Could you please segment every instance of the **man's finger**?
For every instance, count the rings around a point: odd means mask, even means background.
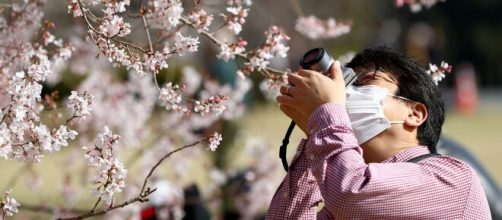
[[[305,84],[304,81],[304,77],[300,76],[297,74],[288,74],[288,81],[290,85],[297,86],[303,86]]]
[[[286,86],[281,86],[279,91],[281,91],[279,92],[283,95],[289,96],[292,96],[291,93],[290,93],[293,87],[294,86],[284,85]]]
[[[287,94],[292,97],[299,97],[297,96],[301,95],[302,91],[305,91],[300,88],[294,86],[290,86],[287,91]]]
[[[294,99],[292,97],[284,95],[279,95],[278,97],[277,95],[276,101],[280,104],[282,104],[292,106],[294,103]]]
[[[303,77],[310,77],[318,72],[311,70],[307,70],[303,69],[298,71],[298,75],[299,75]]]
[[[335,79],[342,79],[343,81],[343,73],[341,69],[341,65],[339,61],[337,59],[331,67],[331,71],[330,78]]]

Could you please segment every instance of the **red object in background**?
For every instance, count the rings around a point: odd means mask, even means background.
[[[141,220],[152,220],[156,219],[156,209],[153,205],[152,207],[147,207],[141,210],[140,214]]]
[[[479,102],[478,91],[476,80],[475,70],[471,64],[462,64],[457,68],[457,72],[455,75],[455,80],[456,88],[455,92],[456,102],[456,110],[462,114],[471,115],[475,113],[478,107]]]

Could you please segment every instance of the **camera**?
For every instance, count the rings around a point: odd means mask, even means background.
[[[315,71],[320,72],[325,75],[328,75],[330,69],[334,62],[334,59],[322,48],[315,48],[310,50],[304,54],[300,61],[300,66],[304,69],[314,70]],[[279,156],[286,172],[288,171],[288,164],[286,159],[287,147],[289,140],[291,134],[295,126],[295,122],[293,120],[289,126],[279,150]],[[356,75],[354,71],[350,68],[346,67],[342,67],[343,75],[346,87],[352,84],[356,79]]]
[[[322,73],[326,76],[328,74],[330,69],[334,62],[334,59],[322,48],[315,48],[310,50],[304,54],[300,61],[300,65],[303,69],[307,69],[317,71]],[[345,83],[345,86],[351,85],[356,79],[356,75],[354,71],[350,68],[346,67],[342,67],[342,70]]]

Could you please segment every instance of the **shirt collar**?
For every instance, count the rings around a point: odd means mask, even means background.
[[[417,145],[419,146],[412,147],[402,151],[393,156],[386,159],[387,160],[382,161],[382,163],[390,163],[401,162],[405,162],[419,156],[430,153],[430,151],[427,147],[422,145]]]

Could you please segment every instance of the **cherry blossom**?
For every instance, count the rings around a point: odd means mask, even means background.
[[[430,8],[439,2],[444,2],[447,0],[394,0],[394,2],[397,7],[401,7],[405,5],[407,5],[409,6],[411,11],[415,13],[419,12],[424,8],[422,7],[429,8]]]
[[[80,117],[84,119],[85,119],[85,117],[90,115],[92,110],[92,102],[93,96],[86,92],[80,94],[76,91],[72,91],[70,96],[68,97],[69,101],[70,102],[66,105],[70,108],[72,108],[76,117]]]
[[[224,43],[220,45],[220,53],[216,56],[220,59],[227,61],[231,59],[235,59],[235,56],[244,52],[245,52],[245,46],[247,46],[247,41],[241,39],[236,42],[229,45],[229,44]]]
[[[40,115],[45,107],[42,100],[42,83],[54,74],[55,67],[69,58],[73,50],[71,45],[65,45],[63,41],[51,34],[48,30],[55,27],[51,22],[41,22],[43,14],[41,10],[44,1],[30,1],[18,4],[12,4],[12,11],[9,23],[4,23],[0,29],[0,37],[5,45],[9,47],[3,47],[0,51],[0,92],[1,115],[0,128],[0,157],[7,159],[13,159],[23,162],[39,162],[45,153],[59,151],[62,146],[67,146],[67,140],[75,138],[75,131],[59,129],[52,128],[40,121]],[[32,36],[37,30],[41,33],[37,38]],[[0,21],[4,21],[3,16]]]
[[[285,57],[287,56],[287,52],[290,48],[285,45],[285,42],[290,40],[289,36],[286,35],[280,28],[276,26],[271,26],[269,30],[265,32],[267,38],[265,44],[254,52],[253,56],[250,58],[249,62],[244,64],[250,66],[248,70],[241,69],[243,75],[247,75],[251,71],[255,70],[262,71],[270,64],[270,60],[276,56]]]
[[[0,201],[0,207],[2,212],[2,216],[12,216],[17,213],[18,213],[18,208],[20,205],[14,198],[10,197],[11,191],[13,190],[8,190]]]
[[[164,86],[161,90],[159,96],[160,104],[166,108],[166,110],[184,111],[188,111],[185,109],[183,109],[181,105],[182,99],[183,86],[179,87],[181,86],[174,84],[174,85],[170,82]]]
[[[202,100],[198,101],[199,100],[195,101],[194,112],[199,113],[202,115],[212,112],[213,112],[217,115],[221,115],[226,108],[222,103],[226,100],[228,100],[228,96],[226,96],[221,94],[216,96],[212,96],[207,99]]]
[[[0,157],[7,159],[9,155],[9,154],[12,150],[11,141],[11,137],[10,130],[7,128],[6,123],[2,123],[1,125],[0,123]]]
[[[452,69],[452,66],[447,63],[443,61],[442,61],[439,67],[434,64],[430,63],[429,65],[429,69],[425,72],[430,75],[431,75],[432,79],[436,85],[443,79],[445,78],[445,74],[447,73],[451,73]]]
[[[126,7],[130,5],[130,0],[123,0],[119,1],[101,1],[105,3],[106,9],[104,10],[105,14],[110,15],[116,14],[117,13],[124,12],[126,11]],[[96,0],[91,0],[91,4],[96,5],[98,1]]]
[[[305,17],[299,17],[296,22],[295,29],[297,31],[311,39],[322,39],[335,38],[348,33],[351,31],[351,24],[347,23],[337,22],[334,18],[330,18],[326,20],[322,20],[313,15]]]
[[[127,173],[127,171],[122,163],[114,155],[114,146],[121,137],[113,134],[106,126],[103,133],[98,134],[97,138],[96,138],[92,147],[85,146],[82,148],[85,152],[85,157],[88,161],[89,165],[95,169],[94,171],[95,175],[91,182],[91,184],[99,186],[94,191],[95,195],[105,200],[108,205],[112,203],[114,194],[122,191],[125,187],[125,180]]]
[[[222,141],[222,135],[217,132],[215,132],[211,138],[209,140],[209,147],[211,151],[215,151],[218,146],[219,146],[221,141]]]
[[[149,4],[153,7],[152,12],[147,14],[147,17],[151,26],[155,28],[169,30],[179,25],[181,16],[184,10],[180,1],[178,0],[157,0],[155,1],[149,1]]]
[[[206,11],[203,9],[199,9],[191,12],[188,18],[189,18],[189,21],[193,23],[198,32],[204,31],[208,31],[211,24],[213,20],[213,15],[208,15]]]
[[[60,146],[68,146],[68,144],[67,140],[69,139],[74,140],[75,138],[78,134],[79,133],[75,131],[70,129],[70,131],[65,125],[61,125],[57,131],[55,133],[52,141],[53,141],[54,148],[57,152],[58,150],[59,152]]]
[[[193,161],[200,160],[203,149],[182,151],[180,156],[171,158],[167,162],[175,178],[170,178],[151,172],[166,154],[177,150],[176,145],[195,142],[208,141],[210,150],[215,151],[222,141],[221,134],[214,131],[221,121],[235,119],[243,115],[246,108],[245,97],[254,84],[247,76],[255,70],[266,77],[264,85],[276,88],[287,80],[284,71],[269,67],[273,59],[287,56],[289,38],[282,29],[273,26],[265,32],[264,42],[256,48],[248,48],[247,41],[231,34],[229,43],[216,34],[225,29],[236,35],[241,32],[250,11],[252,0],[230,0],[218,11],[224,11],[222,17],[213,17],[214,7],[203,10],[201,2],[196,1],[194,7],[188,10],[180,0],[153,0],[131,5],[130,0],[68,0],[68,13],[76,18],[75,29],[80,38],[69,34],[71,44],[59,39],[51,24],[43,22],[42,0],[20,2],[11,11],[17,16],[6,19],[0,18],[0,37],[7,47],[0,50],[0,157],[25,162],[38,162],[48,153],[56,152],[72,144],[77,137],[84,154],[78,149],[78,157],[83,155],[87,162],[88,178],[97,201],[91,215],[115,210],[111,214],[123,212],[128,215],[115,215],[118,220],[137,215],[142,206],[138,203],[150,200],[150,204],[159,205],[159,219],[166,213],[181,218],[184,203],[182,189],[185,183],[181,181]],[[200,41],[214,44],[220,50],[216,56],[225,61],[239,57],[240,69],[237,74],[243,78],[230,85],[218,83],[210,74],[196,72],[201,67],[194,63],[193,68],[184,67],[185,56],[198,51]],[[252,184],[251,191],[239,196],[236,206],[245,218],[251,218],[273,193],[267,183],[275,176],[264,171],[275,171],[274,163],[254,163],[245,173],[245,179]],[[66,70],[78,75],[78,86],[68,95],[62,91],[63,96],[48,102],[45,93],[50,92],[65,76]],[[78,190],[66,178],[62,190],[66,200],[74,200],[64,207],[71,210]],[[127,169],[134,170],[135,157],[139,158],[141,174],[151,173],[152,186],[145,179],[129,176],[126,185]],[[236,173],[221,170],[217,185],[222,185]],[[58,109],[59,100],[66,100],[67,113]],[[249,154],[256,158],[267,153],[259,150]],[[39,176],[29,174],[31,183],[37,183]],[[57,207],[50,206],[56,217],[61,217]],[[133,155],[125,164],[119,157]],[[151,194],[151,187],[156,187],[158,194]],[[142,183],[145,190],[136,195]],[[202,137],[210,131],[211,137]],[[102,200],[108,205],[99,205]],[[176,68],[164,72],[171,66]],[[213,180],[217,176],[211,172]]]
[[[158,73],[160,70],[168,68],[167,57],[168,59],[169,55],[166,55],[157,51],[155,54],[146,55],[146,58],[144,64],[147,68],[149,70],[155,73]]]
[[[242,31],[242,26],[246,21],[246,17],[247,19],[249,9],[247,8],[242,7],[244,6],[248,6],[248,8],[251,4],[251,1],[247,1],[243,2],[239,1],[235,1],[231,0],[232,1],[228,1],[228,6],[225,10],[230,14],[221,14],[221,15],[225,20],[225,22],[227,29],[237,35]]]
[[[105,19],[99,27],[99,31],[106,36],[110,38],[116,36],[120,37],[124,37],[128,35],[131,31],[131,27],[129,23],[124,23],[123,18],[116,15],[114,15],[110,17],[106,19]]]
[[[183,36],[180,32],[177,32],[174,39],[175,43],[174,42],[175,47],[176,48],[171,50],[176,51],[177,54],[181,56],[188,52],[195,52],[198,50],[199,42],[198,37],[195,38]]]
[[[259,86],[260,90],[265,96],[268,100],[273,101],[275,101],[277,96],[281,94],[279,90],[282,85],[287,85],[288,83],[287,78],[287,74],[284,74],[284,75],[275,79],[266,79],[261,82]]]
[[[150,127],[147,123],[151,118],[159,95],[159,91],[155,85],[151,75],[139,76],[132,72],[128,74],[129,80],[125,81],[119,81],[110,74],[108,74],[109,69],[103,69],[99,65],[95,66],[90,66],[89,74],[77,89],[81,91],[93,91],[92,109],[92,117],[88,117],[85,121],[82,120],[78,121],[78,129],[84,131],[89,130],[98,131],[107,126],[121,136],[121,141],[116,143],[117,149],[129,149],[138,146],[150,133]],[[85,135],[90,142],[94,139],[94,132],[90,133],[88,131]],[[81,137],[81,145],[88,145],[89,143]]]
[[[78,0],[71,0],[69,1],[68,2],[68,13],[73,14],[74,17],[79,17],[83,16],[83,14],[79,2],[78,4]]]

